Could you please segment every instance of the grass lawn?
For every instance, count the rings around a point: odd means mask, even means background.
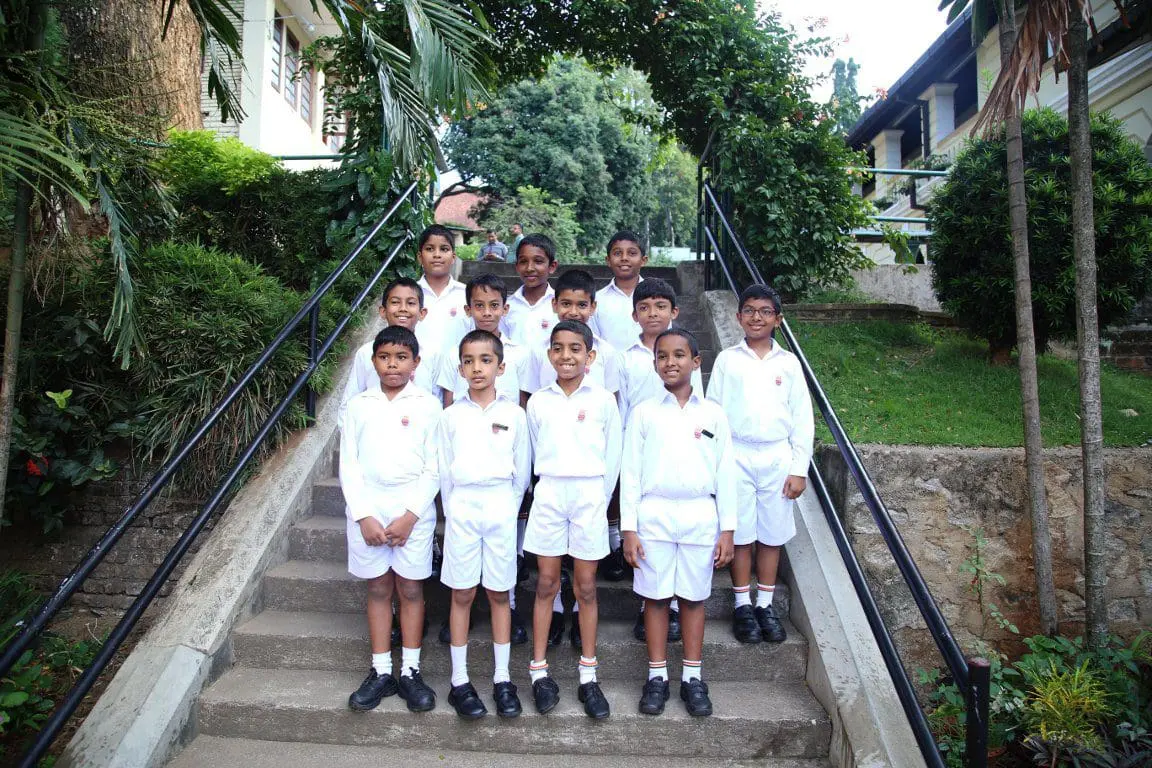
[[[986,360],[986,346],[957,332],[916,325],[870,322],[829,325],[796,322],[791,326],[853,442],[869,443],[1007,447],[1023,445],[1019,381],[1016,367],[991,367]],[[1152,377],[1119,371],[1106,365],[1102,374],[1104,440],[1107,446],[1138,446],[1152,441]],[[1078,382],[1075,362],[1043,354],[1038,362],[1043,437],[1046,446],[1079,446]],[[818,437],[829,442],[830,435],[817,413]],[[1139,415],[1124,415],[1128,408]]]

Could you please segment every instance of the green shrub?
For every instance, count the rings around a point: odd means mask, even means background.
[[[472,243],[470,244],[464,244],[457,246],[455,250],[458,258],[465,261],[473,261],[478,258],[480,243]]]
[[[509,232],[513,223],[520,223],[525,233],[543,233],[549,236],[556,245],[556,257],[562,264],[576,261],[577,239],[582,229],[577,222],[574,205],[553,197],[543,190],[530,186],[518,187],[514,196],[497,202],[481,212],[479,223],[486,228],[503,233]]]
[[[160,170],[165,181],[180,195],[219,189],[231,194],[253,182],[268,178],[278,166],[278,161],[270,155],[251,148],[235,138],[219,138],[211,130],[195,131],[172,131],[168,139],[170,146],[160,157]]]
[[[973,334],[988,341],[993,352],[1001,354],[1015,346],[1014,271],[1008,216],[1005,143],[1003,135],[971,141],[957,157],[948,180],[937,189],[931,202],[933,287],[944,308]],[[1124,316],[1152,286],[1152,171],[1140,147],[1126,137],[1122,123],[1110,117],[1095,114],[1092,119],[1093,167],[1099,314],[1101,327]],[[1037,345],[1043,350],[1051,338],[1075,338],[1075,272],[1072,249],[1067,120],[1050,109],[1025,112],[1023,123],[1033,300]]]

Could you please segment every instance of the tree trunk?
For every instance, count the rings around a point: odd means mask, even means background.
[[[1103,450],[1100,381],[1099,337],[1097,306],[1097,271],[1095,245],[1093,188],[1087,65],[1088,26],[1074,0],[1070,0],[1071,5],[1068,44],[1070,62],[1068,74],[1068,103],[1072,212],[1072,228],[1075,268],[1078,358],[1084,494],[1084,548],[1086,640],[1089,647],[1100,648],[1107,637],[1108,625],[1105,589],[1107,583],[1105,541]]]
[[[127,106],[141,115],[154,115],[159,124],[182,130],[202,129],[200,30],[186,2],[178,2],[166,37],[162,39],[166,2],[162,0],[97,0],[90,3],[66,3],[60,6],[61,20],[68,29],[69,52],[73,60],[85,61],[85,72],[78,88],[94,97],[128,98]]]
[[[1015,272],[1015,301],[1018,359],[1022,403],[1027,486],[1029,495],[1033,566],[1035,574],[1041,631],[1046,635],[1056,635],[1058,625],[1044,469],[1044,460],[1036,363],[1037,352],[1034,329],[1027,213],[1020,110],[1015,110],[1005,123],[1010,223]],[[1015,0],[999,0],[999,42],[1002,65],[1006,65],[1017,37]]]
[[[6,483],[12,437],[12,424],[21,336],[27,253],[30,236],[32,189],[26,182],[18,181],[15,196],[13,243],[10,268],[7,312],[5,329],[2,377],[0,381],[0,523],[3,517],[2,510],[6,492]]]

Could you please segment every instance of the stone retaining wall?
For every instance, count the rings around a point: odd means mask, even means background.
[[[1023,449],[970,449],[865,445],[857,448],[913,557],[961,645],[968,651],[979,636],[996,642],[1008,654],[1019,650],[1019,643],[983,615],[971,589],[971,577],[960,568],[972,554],[976,538],[968,531],[982,528],[988,541],[984,554],[988,569],[1004,577],[1005,585],[989,584],[987,601],[995,604],[1027,636],[1038,632]],[[1107,543],[1109,613],[1114,633],[1129,637],[1152,625],[1152,448],[1106,450]],[[834,446],[821,446],[816,455],[878,601],[909,669],[940,667],[940,657],[870,515]],[[1079,450],[1061,449],[1046,452],[1046,474],[1059,614],[1063,634],[1077,634],[1083,629],[1083,554],[1082,476]]]

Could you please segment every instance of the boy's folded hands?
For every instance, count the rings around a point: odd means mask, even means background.
[[[622,533],[622,546],[625,559],[632,568],[639,568],[639,561],[645,559],[644,549],[637,533],[633,531],[626,531]]]
[[[416,515],[410,511],[405,511],[405,513],[399,517],[392,520],[384,530],[385,543],[391,546],[398,547],[403,547],[411,533],[414,526],[418,519]]]
[[[386,530],[379,520],[371,516],[359,520],[360,531],[365,543],[371,546],[381,546],[387,543]]]

